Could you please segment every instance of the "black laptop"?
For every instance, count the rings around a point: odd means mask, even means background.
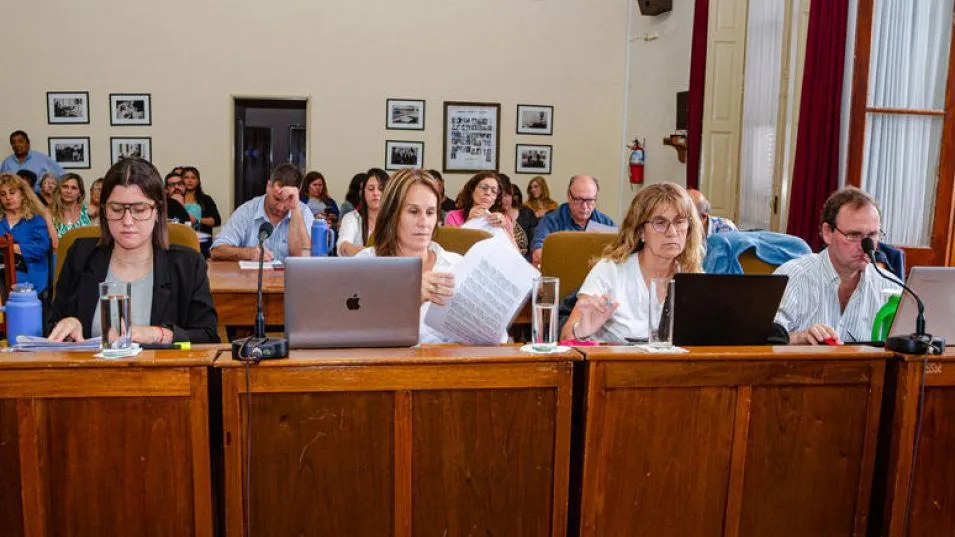
[[[779,337],[779,331],[773,324],[779,305],[788,281],[788,275],[746,275],[679,273],[675,275],[674,293],[675,291],[673,330],[673,343],[678,346],[766,345],[771,343],[774,336]]]

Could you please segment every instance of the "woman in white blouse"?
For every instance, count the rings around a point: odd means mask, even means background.
[[[339,256],[348,257],[355,255],[364,248],[372,231],[374,230],[379,211],[382,193],[388,180],[388,174],[379,168],[372,168],[368,172],[360,188],[361,202],[357,209],[349,212],[342,217],[340,224],[337,242],[337,252]]]
[[[626,217],[615,240],[604,251],[602,257],[593,267],[579,290],[577,302],[562,331],[561,339],[587,339],[591,337],[601,341],[621,342],[628,338],[647,338],[649,325],[649,285],[652,278],[672,278],[676,272],[702,272],[702,225],[697,211],[686,190],[677,184],[667,182],[644,186],[633,199]]]

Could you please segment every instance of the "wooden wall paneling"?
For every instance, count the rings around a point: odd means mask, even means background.
[[[897,376],[893,377],[894,400],[890,439],[884,460],[887,479],[882,523],[874,535],[894,537],[932,537],[955,534],[955,482],[952,478],[955,473],[955,428],[951,423],[951,417],[955,411],[955,355],[948,353],[942,359],[930,358],[926,381],[925,408],[918,457],[914,460],[922,363],[919,357],[907,357],[900,359]],[[906,509],[910,485],[912,489],[911,513],[906,518]]]
[[[562,537],[566,532],[572,382],[570,361],[509,363],[507,358],[480,364],[468,358],[464,363],[428,364],[422,363],[367,365],[312,365],[306,361],[263,364],[251,367],[252,411],[252,532],[276,535],[418,536],[479,534]],[[245,370],[222,363],[222,367],[227,535],[243,536],[243,488]]]
[[[858,355],[826,360],[812,354],[810,359],[768,351],[747,361],[684,355],[684,362],[672,358],[616,358],[613,352],[599,351],[587,357],[590,369],[581,526],[583,536],[706,535],[733,537],[828,535],[863,535],[866,529],[880,411],[885,354],[862,361]]]
[[[0,399],[0,499],[0,528],[11,537],[20,537],[24,535],[22,502],[21,495],[21,484],[18,423],[17,401],[10,399]]]

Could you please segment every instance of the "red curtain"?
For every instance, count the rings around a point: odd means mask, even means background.
[[[820,215],[823,203],[830,194],[838,188],[840,123],[847,30],[848,0],[828,0],[811,2],[795,159],[791,190],[787,233],[801,237],[809,243],[815,251],[823,246],[820,234]]]
[[[691,55],[688,106],[687,144],[688,148],[686,163],[686,184],[688,188],[699,188],[699,180],[700,154],[702,129],[708,26],[708,16],[709,0],[695,0]]]

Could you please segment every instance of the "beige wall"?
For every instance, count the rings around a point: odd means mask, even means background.
[[[166,0],[162,2],[101,0],[79,3],[62,0],[33,0],[4,6],[5,29],[0,35],[0,63],[9,77],[0,102],[0,123],[7,132],[20,127],[30,133],[34,148],[45,152],[48,136],[91,136],[92,169],[81,173],[90,180],[109,167],[109,136],[152,136],[154,162],[163,172],[178,164],[196,164],[201,170],[205,189],[216,199],[225,215],[232,206],[232,96],[309,98],[309,167],[324,171],[335,196],[341,200],[352,173],[373,166],[383,166],[385,139],[425,141],[425,166],[441,168],[443,100],[501,102],[501,168],[523,187],[530,176],[513,174],[515,143],[538,143],[554,145],[552,190],[561,194],[573,173],[592,173],[611,185],[619,179],[627,0],[483,0],[479,2],[454,0],[231,0]],[[153,123],[150,127],[109,127],[108,94],[112,92],[151,92]],[[46,91],[90,91],[91,121],[90,125],[46,125]],[[385,98],[419,98],[427,100],[426,131],[385,131]],[[515,136],[515,116],[517,103],[554,105],[554,136]],[[600,206],[616,217],[618,188],[604,188]],[[668,149],[651,151],[651,168],[675,158]],[[655,124],[640,133],[655,142],[666,129]],[[456,192],[467,176],[449,176],[449,191]],[[672,115],[672,92],[666,90],[665,110]]]
[[[675,132],[676,118],[676,93],[689,89],[689,79],[694,1],[675,1],[671,12],[653,17],[639,15],[639,10],[634,5],[631,50],[631,62],[627,143],[638,136],[647,142],[646,184],[664,181],[673,181],[685,186],[686,165],[678,161],[676,149],[662,144],[663,138]],[[632,196],[630,187],[624,185],[621,194],[622,203],[626,203]]]

